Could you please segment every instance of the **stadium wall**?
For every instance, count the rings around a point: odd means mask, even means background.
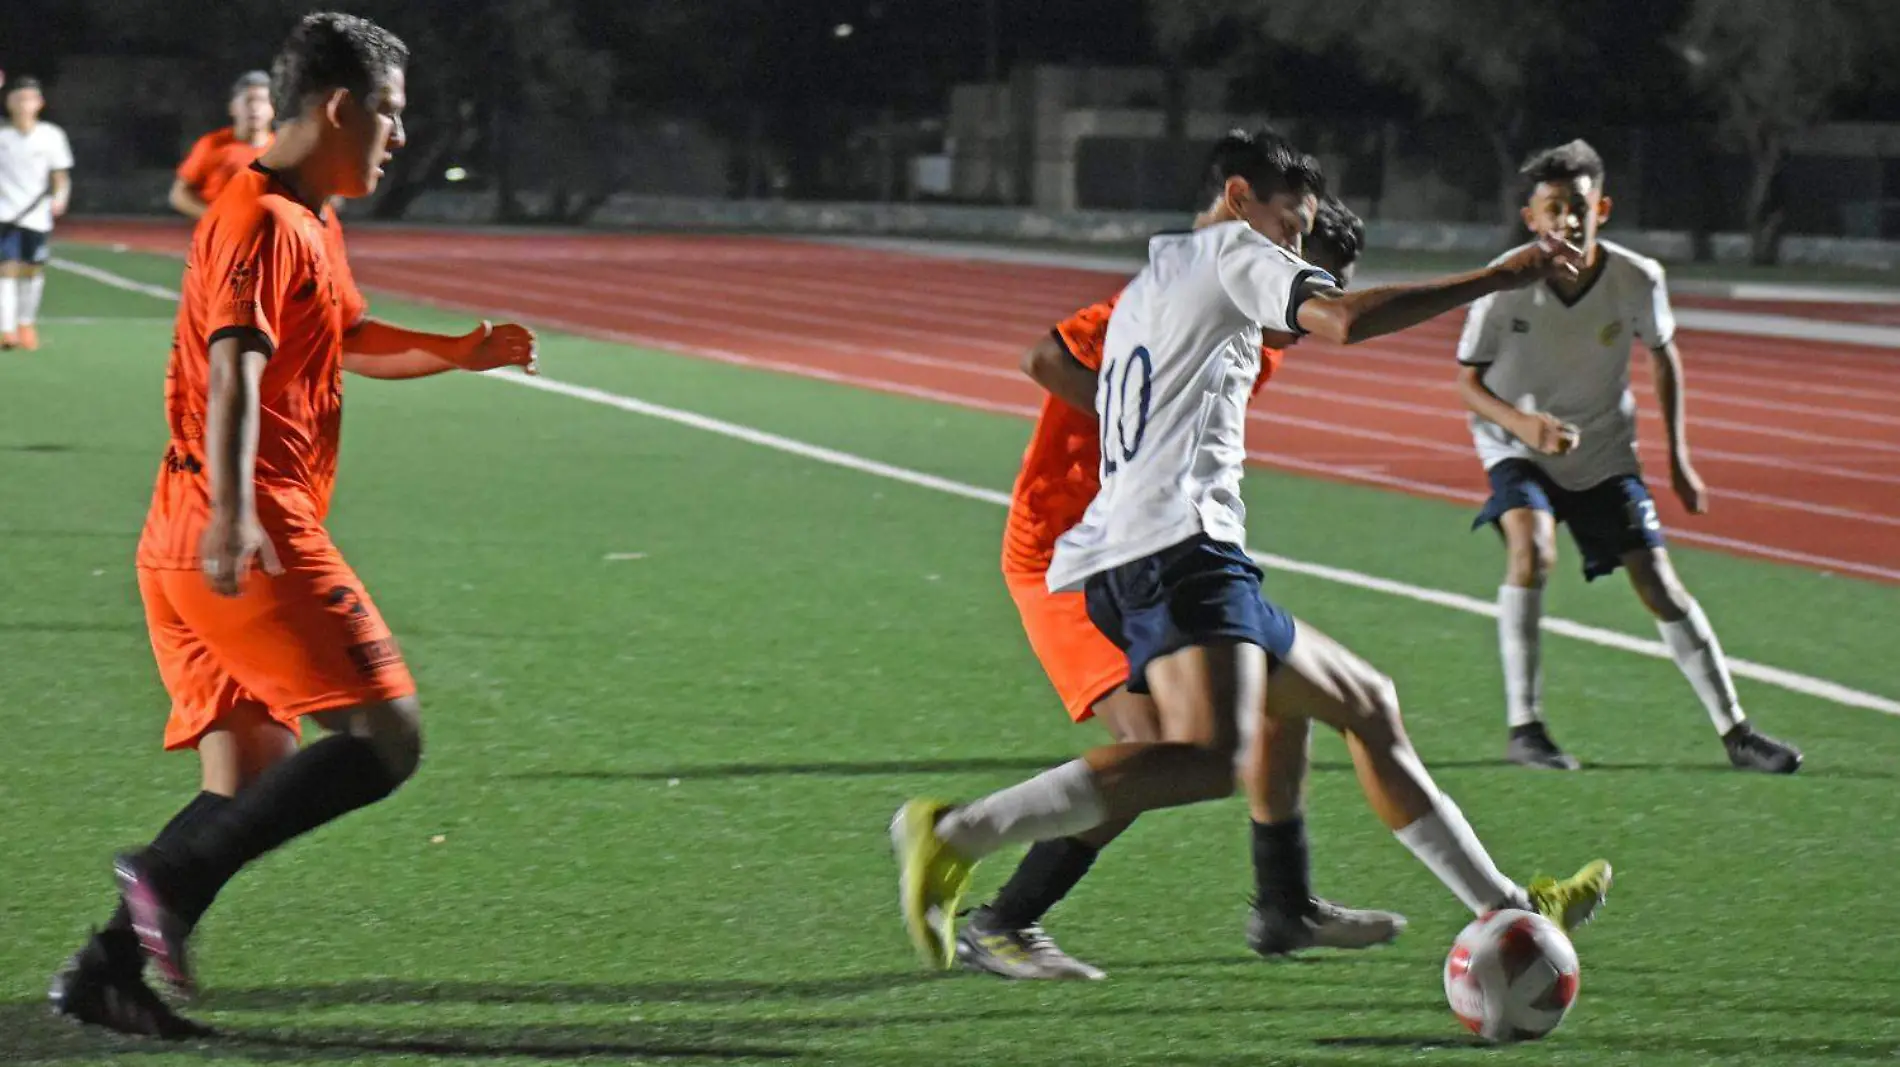
[[[1073,211],[1051,212],[1028,208],[909,203],[742,200],[633,196],[611,196],[588,219],[592,227],[793,233],[850,236],[874,235],[1111,245],[1139,242],[1156,231],[1181,226],[1184,216],[1171,212]],[[1503,233],[1497,225],[1376,220],[1368,223],[1368,245],[1389,250],[1487,253],[1499,251]],[[1850,266],[1865,269],[1900,269],[1900,242],[1799,235],[1783,238],[1781,262],[1787,264]],[[406,212],[405,221],[485,226],[497,216],[494,193],[442,190],[426,193]],[[1672,262],[1694,259],[1692,236],[1687,231],[1617,230],[1615,239],[1639,251]],[[1746,233],[1715,234],[1711,250],[1717,263],[1747,263],[1749,243]],[[519,197],[531,211],[543,208],[529,192]]]

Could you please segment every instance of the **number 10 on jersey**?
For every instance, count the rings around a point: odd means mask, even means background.
[[[1146,347],[1137,347],[1122,360],[1109,362],[1103,365],[1098,388],[1104,391],[1100,411],[1100,442],[1104,477],[1115,473],[1121,463],[1133,460],[1141,447],[1149,417],[1152,392],[1152,360]]]

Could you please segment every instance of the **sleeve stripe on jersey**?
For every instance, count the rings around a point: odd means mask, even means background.
[[[1466,366],[1490,366],[1495,362],[1495,358],[1467,358],[1462,356],[1458,358],[1458,364]]]
[[[1289,330],[1297,335],[1304,335],[1308,332],[1298,324],[1297,313],[1300,306],[1311,294],[1306,288],[1305,283],[1310,280],[1317,279],[1321,280],[1329,287],[1337,288],[1337,280],[1329,273],[1316,267],[1300,271],[1294,280],[1291,291],[1293,295],[1287,311],[1286,325]]]
[[[207,339],[207,348],[223,339],[237,339],[241,344],[247,341],[257,341],[261,347],[247,349],[254,351],[263,351],[267,356],[274,355],[274,342],[261,330],[255,327],[234,325],[220,328],[212,332]]]
[[[1051,328],[1050,334],[1065,353],[1069,355],[1071,359],[1081,362],[1074,352],[1060,328]]]

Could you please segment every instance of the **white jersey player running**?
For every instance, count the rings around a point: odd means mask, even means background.
[[[38,349],[37,316],[44,287],[44,265],[50,256],[49,239],[55,220],[66,212],[73,159],[67,136],[58,126],[38,119],[45,102],[39,82],[28,76],[5,87],[6,124],[0,124],[0,349]]]
[[[1460,390],[1471,413],[1471,431],[1493,492],[1472,527],[1495,524],[1507,544],[1507,569],[1499,594],[1499,635],[1509,729],[1506,759],[1531,767],[1574,770],[1579,764],[1552,741],[1542,719],[1540,631],[1543,587],[1555,559],[1555,525],[1565,524],[1579,551],[1587,581],[1625,569],[1683,674],[1697,693],[1737,769],[1792,774],[1803,758],[1796,748],[1754,730],[1745,718],[1719,642],[1703,612],[1675,575],[1637,453],[1636,404],[1628,381],[1632,339],[1650,352],[1669,447],[1672,484],[1688,512],[1706,511],[1706,493],[1689,460],[1684,419],[1682,372],[1663,269],[1655,262],[1596,236],[1612,205],[1603,192],[1603,160],[1581,139],[1537,154],[1522,168],[1532,187],[1523,220],[1540,238],[1570,241],[1584,254],[1580,275],[1486,297],[1472,306],[1458,350]]]
[[[1369,801],[1386,825],[1475,913],[1506,907],[1534,908],[1569,928],[1592,915],[1610,886],[1609,864],[1597,860],[1563,883],[1543,878],[1526,889],[1501,875],[1452,800],[1440,793],[1409,744],[1391,681],[1322,633],[1296,621],[1262,595],[1260,570],[1244,550],[1245,515],[1239,492],[1244,459],[1244,414],[1258,368],[1263,328],[1285,346],[1307,331],[1346,344],[1407,328],[1484,295],[1575,270],[1576,249],[1540,242],[1483,271],[1428,282],[1344,292],[1290,250],[1314,210],[1317,192],[1287,182],[1296,154],[1283,140],[1265,137],[1223,158],[1220,191],[1191,234],[1156,237],[1147,267],[1127,286],[1110,321],[1097,394],[1103,453],[1101,488],[1082,523],[1060,540],[1048,575],[1051,589],[1085,588],[1092,620],[1129,658],[1129,690],[1153,695],[1167,741],[1108,745],[1018,785],[961,806],[913,799],[893,819],[902,909],[914,947],[934,967],[952,965],[956,911],[976,861],[1003,846],[1068,835],[1148,810],[1228,796],[1242,749],[1282,721],[1314,719],[1344,731]],[[1266,786],[1263,776],[1248,775],[1249,800]]]

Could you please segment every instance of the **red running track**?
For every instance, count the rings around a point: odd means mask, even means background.
[[[1014,369],[1020,350],[1067,312],[1114,293],[1124,278],[1095,271],[926,257],[801,241],[715,236],[561,235],[363,228],[351,234],[352,262],[364,285],[399,296],[725,361],[993,410],[1032,415],[1041,394]],[[1715,501],[1711,514],[1693,518],[1682,511],[1660,477],[1654,486],[1672,539],[1697,546],[1900,583],[1900,350],[1685,331],[1691,445]],[[1308,341],[1294,350],[1254,408],[1253,459],[1282,469],[1476,504],[1485,490],[1452,381],[1459,318],[1454,314],[1400,335],[1345,349]],[[74,238],[176,254],[185,241],[181,226],[81,224],[68,228]],[[1879,317],[1859,305],[1717,303],[1703,297],[1696,306],[1862,322]],[[1646,413],[1640,447],[1653,473],[1667,464],[1645,359],[1634,376]]]

